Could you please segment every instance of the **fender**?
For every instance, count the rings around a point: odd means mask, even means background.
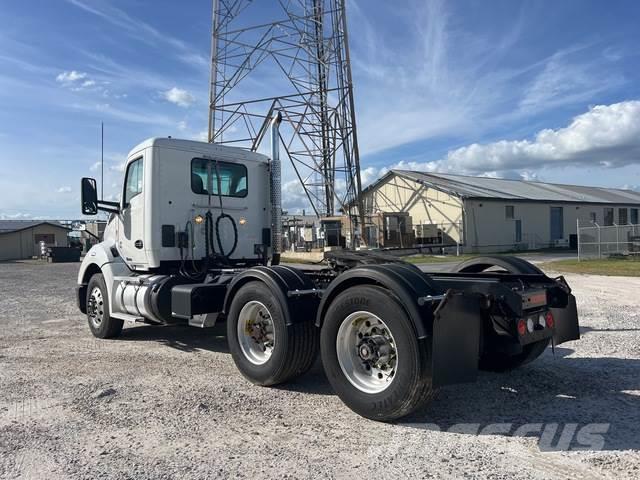
[[[526,274],[545,275],[538,267],[527,261],[518,257],[505,255],[503,256],[487,256],[475,257],[462,262],[455,267],[454,271],[462,273],[478,273],[484,271],[487,267],[495,266],[502,267],[507,271],[514,274]]]
[[[228,314],[233,299],[238,290],[245,284],[251,281],[260,281],[266,285],[278,299],[283,307],[286,326],[301,322],[310,321],[315,317],[319,301],[319,297],[315,295],[306,295],[299,297],[289,297],[287,292],[298,290],[311,290],[315,288],[310,279],[300,270],[286,266],[279,265],[277,266],[260,266],[248,269],[235,277],[230,283],[224,301],[223,314]]]
[[[104,276],[109,300],[113,299],[113,277],[118,276],[126,275],[130,272],[126,265],[115,249],[115,244],[113,240],[106,240],[93,246],[85,256],[81,264],[78,274],[76,290],[77,290],[77,303],[82,313],[86,313],[85,308],[86,290],[89,280],[94,273],[102,273]]]
[[[429,278],[418,268],[412,264],[398,263],[391,264],[367,265],[351,269],[343,273],[330,284],[329,288],[325,291],[319,306],[316,321],[316,326],[321,327],[328,307],[338,294],[352,286],[370,284],[383,286],[394,294],[404,306],[413,324],[418,338],[424,339],[432,333],[432,321],[425,321],[425,314],[428,310],[428,318],[433,319],[433,310],[430,304],[425,305],[418,299],[430,296],[441,295],[445,292]]]

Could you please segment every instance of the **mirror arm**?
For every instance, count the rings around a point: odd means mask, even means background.
[[[100,199],[98,202],[97,209],[99,210],[117,214],[120,212],[119,203],[115,202],[101,201]]]

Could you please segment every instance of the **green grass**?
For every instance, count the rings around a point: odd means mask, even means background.
[[[569,273],[576,273],[611,276],[623,276],[640,277],[640,259],[622,258],[612,258],[610,259],[586,260],[580,260],[575,259],[561,260],[545,263],[542,267],[546,269]]]

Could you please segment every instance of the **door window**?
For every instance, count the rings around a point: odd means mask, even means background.
[[[143,164],[143,159],[139,158],[132,162],[128,165],[125,180],[124,205],[127,206],[131,200],[133,198],[142,192]]]

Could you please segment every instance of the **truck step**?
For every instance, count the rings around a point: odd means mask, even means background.
[[[137,322],[144,322],[144,318],[142,317],[128,314],[119,312],[113,312],[109,315],[113,318],[114,318],[134,323]]]

